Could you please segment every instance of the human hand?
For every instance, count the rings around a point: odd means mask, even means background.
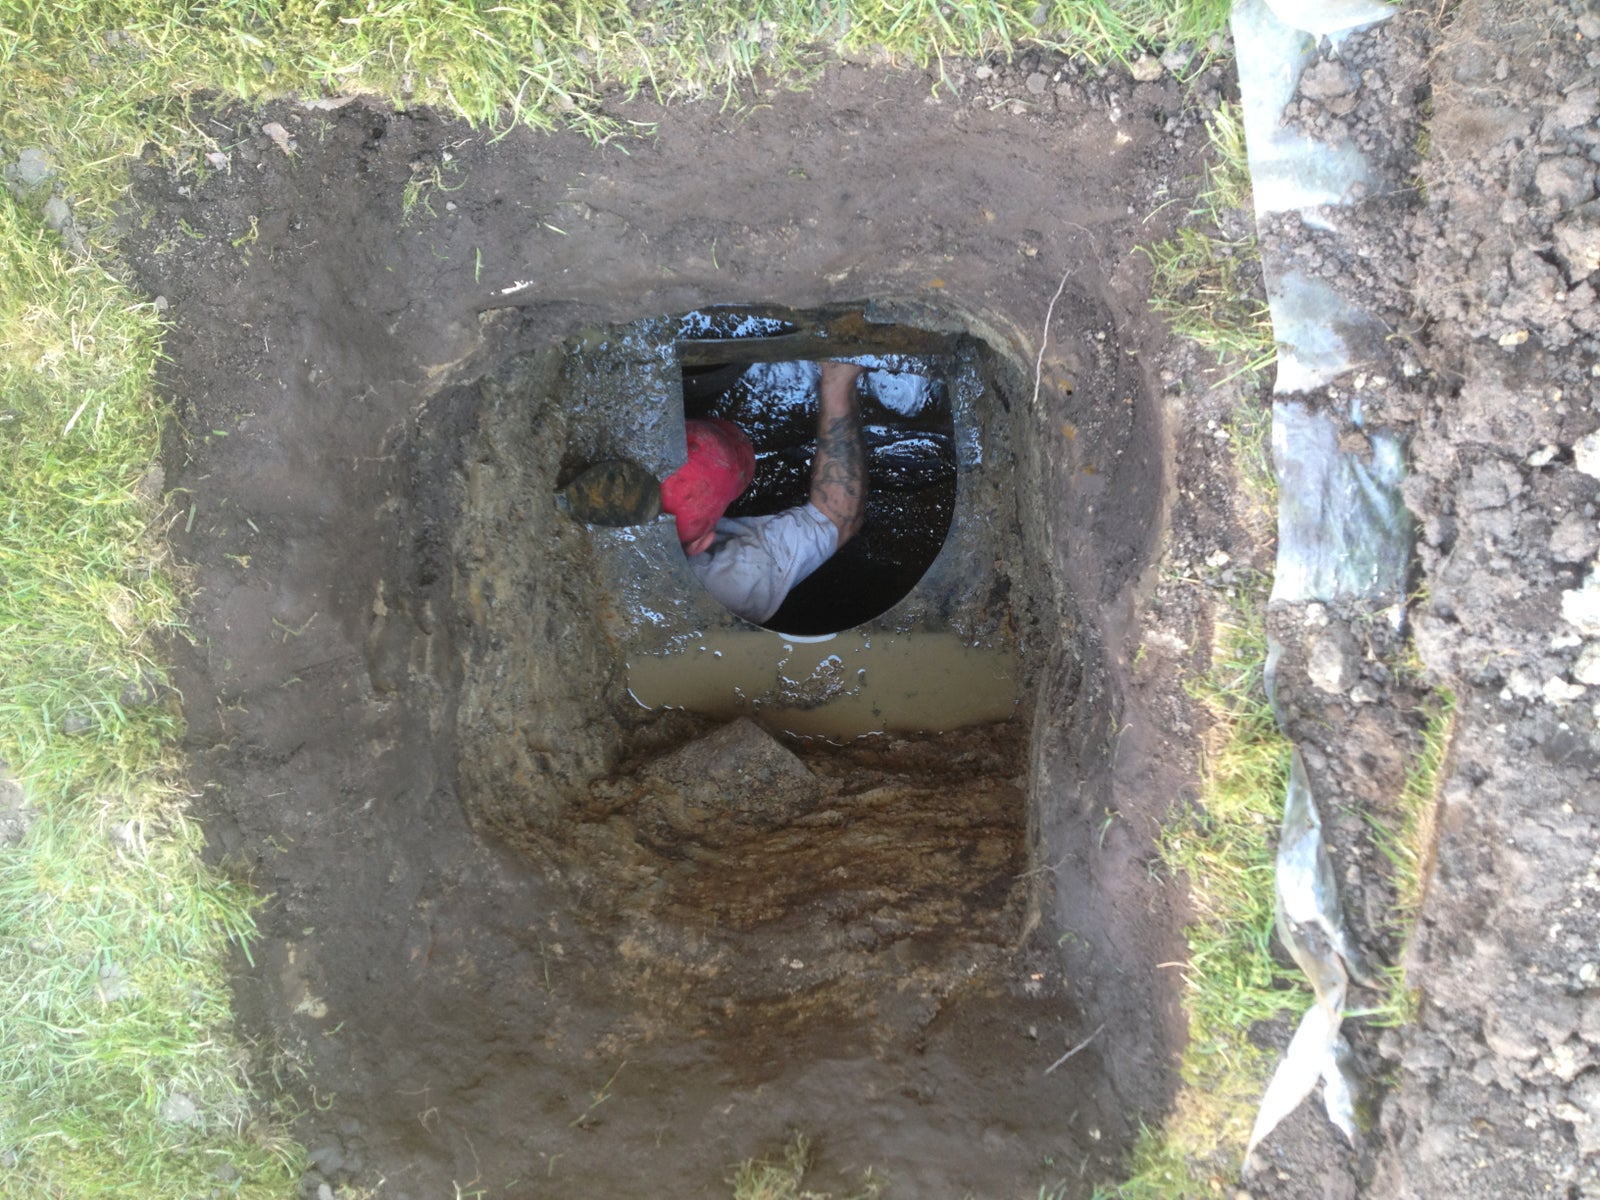
[[[854,363],[828,360],[821,363],[821,383],[824,390],[846,387],[865,371],[861,365]]]

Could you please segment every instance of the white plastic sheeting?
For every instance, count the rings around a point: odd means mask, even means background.
[[[1285,125],[1282,118],[1306,67],[1317,60],[1317,34],[1329,33],[1330,14],[1347,6],[1326,2],[1275,0],[1277,10],[1296,8],[1301,26],[1286,24],[1264,0],[1236,0],[1231,14],[1253,197],[1258,224],[1275,214],[1294,212],[1313,227],[1325,224],[1317,211],[1321,206],[1343,204],[1375,183],[1371,167],[1352,142],[1329,145]],[[1362,345],[1387,333],[1379,321],[1323,282],[1298,272],[1275,273],[1267,262],[1268,301],[1279,352],[1276,390],[1281,394],[1307,391],[1330,384],[1360,358]],[[1352,6],[1370,23],[1374,7],[1387,16],[1388,6],[1357,0]]]
[[[1403,598],[1412,555],[1412,518],[1402,502],[1399,489],[1405,473],[1404,448],[1399,438],[1380,433],[1369,434],[1370,454],[1345,453],[1339,449],[1339,429],[1331,418],[1296,401],[1280,400],[1274,403],[1271,435],[1274,463],[1280,481],[1278,524],[1279,548],[1272,595],[1273,602],[1379,601],[1393,605]]]
[[[1340,423],[1308,398],[1357,368],[1366,349],[1387,333],[1379,319],[1326,284],[1296,271],[1275,270],[1270,244],[1263,242],[1264,271],[1278,354],[1272,436],[1280,499],[1279,545],[1272,603],[1336,602],[1375,609],[1393,606],[1403,594],[1412,551],[1412,525],[1398,492],[1404,473],[1404,448],[1395,437],[1370,431],[1360,452],[1340,450]],[[1269,231],[1273,215],[1292,213],[1311,228],[1332,229],[1322,210],[1365,195],[1375,184],[1372,169],[1351,142],[1330,146],[1286,126],[1282,118],[1305,68],[1317,60],[1317,39],[1381,20],[1393,11],[1377,0],[1235,0],[1231,19],[1240,77],[1243,119],[1258,224]],[[1345,928],[1317,808],[1300,754],[1295,750],[1275,870],[1277,934],[1309,979],[1315,995],[1263,1097],[1247,1150],[1246,1163],[1262,1140],[1322,1082],[1324,1104],[1333,1123],[1353,1142],[1356,1083],[1340,1028],[1350,980],[1371,982]],[[1281,648],[1269,650],[1269,676]]]

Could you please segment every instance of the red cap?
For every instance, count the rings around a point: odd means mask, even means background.
[[[708,547],[715,533],[715,525],[730,504],[747,488],[755,473],[755,454],[747,437],[738,426],[724,419],[686,419],[687,463],[661,483],[662,508],[676,518],[679,538],[687,555],[696,555]]]

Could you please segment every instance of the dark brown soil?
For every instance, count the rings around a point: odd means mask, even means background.
[[[207,116],[231,163],[205,179],[140,168],[127,252],[146,288],[170,307],[168,384],[181,415],[166,451],[175,543],[198,588],[179,662],[194,773],[216,857],[270,895],[252,965],[239,964],[240,1020],[306,1103],[307,1191],[353,1180],[396,1200],[462,1194],[607,1197],[722,1194],[731,1165],[805,1132],[817,1147],[816,1187],[845,1188],[869,1167],[899,1196],[1085,1195],[1170,1098],[1182,1031],[1176,1000],[1181,903],[1149,870],[1164,809],[1190,793],[1196,723],[1171,671],[1130,671],[1176,495],[1182,544],[1254,552],[1232,518],[1217,445],[1204,430],[1236,393],[1184,394],[1188,357],[1147,314],[1143,261],[1130,250],[1169,229],[1197,172],[1197,106],[1216,102],[1221,77],[1147,83],[1034,59],[991,72],[964,97],[932,97],[927,77],[838,66],[804,92],[765,90],[749,108],[624,106],[618,115],[658,125],[653,138],[597,148],[571,136],[487,135],[423,112],[218,109]],[[780,742],[755,727],[628,711],[621,689],[624,638],[655,602],[668,625],[699,620],[670,570],[607,576],[627,545],[557,514],[552,496],[565,465],[628,449],[652,471],[669,470],[681,404],[649,350],[596,393],[603,346],[624,345],[632,322],[728,303],[806,306],[864,301],[964,337],[983,387],[963,418],[988,454],[921,597],[885,621],[1006,638],[1023,653],[1022,703],[1010,724],[940,738],[878,737],[856,746]],[[1204,662],[1205,589],[1167,593],[1154,655],[1164,667]],[[260,130],[271,119],[296,141],[290,157]],[[1092,1033],[1088,1047],[1052,1073],[1045,1068]]]

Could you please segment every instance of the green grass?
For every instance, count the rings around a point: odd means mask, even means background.
[[[161,331],[153,310],[90,262],[71,258],[8,193],[0,192],[0,390],[5,407],[0,439],[0,754],[23,789],[32,823],[20,844],[0,848],[0,1156],[8,1196],[78,1198],[125,1186],[137,1196],[203,1195],[230,1178],[238,1196],[282,1196],[291,1185],[298,1154],[277,1125],[259,1123],[230,1021],[225,962],[229,941],[249,935],[251,899],[204,868],[200,837],[171,781],[177,716],[159,696],[162,671],[154,634],[174,624],[177,600],[150,497],[139,488],[156,448],[162,409],[149,396]]]
[[[1187,1156],[1159,1130],[1144,1126],[1129,1158],[1127,1179],[1118,1185],[1096,1189],[1092,1200],[1186,1200],[1227,1195],[1223,1189],[1230,1179],[1206,1170],[1199,1162]]]
[[[1185,1095],[1165,1132],[1175,1149],[1196,1158],[1241,1152],[1275,1056],[1248,1041],[1250,1026],[1303,1008],[1310,991],[1293,968],[1282,965],[1273,957],[1275,845],[1287,783],[1290,744],[1277,726],[1261,679],[1267,644],[1263,616],[1268,583],[1259,579],[1217,625],[1212,668],[1190,688],[1213,716],[1214,724],[1203,760],[1200,803],[1164,830],[1161,851],[1166,867],[1186,880],[1194,917],[1186,931],[1189,953],[1185,983],[1190,1038],[1181,1067]]]
[[[1230,365],[1233,375],[1257,377],[1275,362],[1276,346],[1267,306],[1261,296],[1259,252],[1254,234],[1229,234],[1224,227],[1254,226],[1242,124],[1235,106],[1224,103],[1207,126],[1212,156],[1196,205],[1187,215],[1200,223],[1181,226],[1173,238],[1139,249],[1152,263],[1152,308],[1166,317],[1174,332],[1212,352],[1218,365]]]
[[[1131,1153],[1123,1182],[1096,1194],[1099,1200],[1169,1200],[1216,1195],[1236,1179],[1257,1106],[1275,1065],[1275,1055],[1250,1042],[1251,1025],[1298,1013],[1310,993],[1303,978],[1273,958],[1275,848],[1287,784],[1290,744],[1275,721],[1262,680],[1267,648],[1263,614],[1271,581],[1256,576],[1243,588],[1216,627],[1212,667],[1189,687],[1214,720],[1205,748],[1199,802],[1162,831],[1162,866],[1186,882],[1194,916],[1186,930],[1189,957],[1183,971],[1189,1038],[1180,1066],[1182,1082],[1173,1110],[1159,1128],[1145,1128]],[[1254,237],[1223,232],[1253,222],[1243,130],[1236,108],[1224,103],[1209,124],[1211,160],[1189,224],[1168,241],[1140,248],[1153,265],[1152,308],[1165,315],[1174,331],[1210,351],[1229,375],[1257,381],[1276,356],[1267,305],[1259,298],[1259,256]],[[1269,413],[1242,396],[1228,422],[1230,450],[1242,500],[1237,515],[1255,537],[1268,538],[1275,520],[1276,484],[1268,447]]]
[[[1413,922],[1422,904],[1429,866],[1428,855],[1433,842],[1433,822],[1443,770],[1455,728],[1456,698],[1448,688],[1437,688],[1429,698],[1420,751],[1406,772],[1398,802],[1399,822],[1392,839],[1380,843],[1396,873],[1397,909],[1408,925]]]
[[[1186,884],[1193,916],[1185,931],[1189,958],[1183,968],[1189,1040],[1180,1064],[1182,1087],[1161,1128],[1145,1128],[1129,1158],[1124,1181],[1097,1193],[1098,1200],[1171,1200],[1212,1195],[1237,1176],[1255,1111],[1275,1064],[1276,1054],[1252,1043],[1249,1034],[1255,1023],[1298,1016],[1311,993],[1296,969],[1273,958],[1275,849],[1287,784],[1290,743],[1277,727],[1261,678],[1266,655],[1264,616],[1269,580],[1252,577],[1217,624],[1210,671],[1190,684],[1190,693],[1208,709],[1214,723],[1205,743],[1199,802],[1174,818],[1162,832],[1160,852],[1162,867]]]
[[[816,1192],[805,1187],[805,1178],[811,1167],[812,1150],[809,1138],[796,1133],[780,1155],[746,1160],[735,1168],[731,1178],[732,1200],[879,1200],[883,1195],[882,1188],[869,1169],[864,1178],[861,1189],[845,1196]]]
[[[1440,687],[1428,696],[1421,746],[1407,770],[1392,817],[1386,819],[1364,813],[1376,846],[1387,862],[1396,897],[1388,931],[1401,948],[1397,958],[1404,958],[1404,947],[1420,911],[1431,866],[1431,851],[1435,838],[1434,821],[1440,784],[1455,726],[1456,698],[1449,689]],[[1409,985],[1403,968],[1396,966],[1381,971],[1383,988],[1380,1002],[1359,1014],[1370,1023],[1390,1027],[1414,1023],[1420,998],[1417,990]]]
[[[1194,917],[1186,930],[1189,955],[1184,974],[1189,1040],[1180,1067],[1183,1086],[1161,1129],[1145,1129],[1132,1153],[1125,1182],[1105,1194],[1124,1200],[1155,1200],[1212,1194],[1236,1176],[1257,1106],[1273,1069],[1276,1056],[1249,1041],[1251,1026],[1300,1011],[1310,993],[1305,981],[1273,957],[1275,848],[1287,784],[1290,743],[1276,723],[1262,680],[1267,648],[1264,615],[1271,580],[1253,576],[1216,625],[1211,669],[1189,687],[1214,720],[1205,748],[1199,802],[1162,831],[1161,858],[1165,868],[1186,882]],[[1224,103],[1208,123],[1211,159],[1189,224],[1171,240],[1141,248],[1153,265],[1152,307],[1166,315],[1174,331],[1211,351],[1230,374],[1257,380],[1276,357],[1271,322],[1259,292],[1259,257],[1253,235],[1228,235],[1223,229],[1253,224],[1243,128],[1236,108]],[[1268,449],[1269,413],[1242,396],[1228,422],[1231,455],[1241,495],[1238,518],[1258,537],[1268,537],[1275,519],[1276,483]]]

